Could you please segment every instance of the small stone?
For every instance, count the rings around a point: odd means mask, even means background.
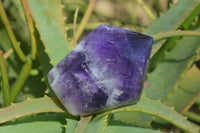
[[[62,103],[71,114],[77,116],[84,116],[104,111],[135,103],[139,100],[145,79],[150,56],[152,46],[153,38],[142,34],[127,30],[110,26],[104,25],[100,25],[75,47],[63,60],[48,73],[48,77],[50,85],[55,93]]]

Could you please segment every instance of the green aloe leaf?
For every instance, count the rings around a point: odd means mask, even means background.
[[[182,29],[187,29],[191,26],[189,25],[192,25],[192,21],[194,21],[195,17],[199,15],[200,9],[200,2],[192,12],[191,14],[184,22],[181,26]]]
[[[168,13],[163,14],[159,19],[146,29],[145,33],[149,35],[153,35],[158,33],[162,31],[164,32],[169,31],[175,30],[189,17],[193,10],[194,9],[199,5],[200,1],[200,0],[181,0],[174,6],[170,8],[167,12]],[[153,44],[152,51],[152,56],[156,53],[164,42],[162,41],[158,41]]]
[[[160,131],[149,129],[142,128],[130,126],[123,126],[117,125],[119,126],[107,126],[107,127],[104,133],[163,133]]]
[[[161,99],[162,102],[166,103],[176,91],[180,81],[183,77],[186,72],[194,62],[194,57],[195,59],[196,54],[199,50],[200,44],[199,45],[200,38],[196,37],[185,37],[178,41],[176,45],[172,50],[167,53],[165,59],[161,62],[157,64],[157,66],[154,71],[149,74],[149,79],[151,83],[151,85],[150,89],[146,89],[143,91],[146,95],[148,97],[154,99]]]
[[[186,74],[179,84],[176,90],[172,95],[170,99],[168,100],[166,104],[169,106],[174,106],[175,110],[180,113],[183,114],[190,108],[195,101],[196,98],[199,97],[200,93],[200,70],[196,67],[198,66],[194,65],[192,67]],[[184,103],[183,101],[184,98]]]
[[[45,47],[47,54],[49,57],[51,61],[51,64],[54,66],[63,58],[70,52],[70,46],[67,44],[65,27],[63,14],[62,9],[63,9],[63,5],[61,4],[61,0],[27,0],[30,10],[32,16],[41,37],[41,39]]]
[[[116,113],[121,113],[121,115],[128,115],[125,113],[129,112],[134,113],[134,112],[138,112],[153,116],[157,118],[161,119],[170,123],[179,128],[185,132],[192,133],[198,133],[197,129],[193,128],[193,126],[187,120],[187,119],[182,116],[172,109],[167,106],[163,105],[160,101],[157,101],[149,99],[143,95],[141,98],[141,99],[137,104],[113,110],[108,111],[104,113],[97,115],[95,119],[98,119],[105,115],[113,113],[118,114]],[[135,121],[133,118],[132,121]]]
[[[48,92],[48,95],[52,97],[56,97],[50,86],[48,82],[47,73],[48,75],[48,72],[54,67],[50,64],[50,60],[48,55],[45,51],[45,48],[41,41],[41,40],[38,39],[39,38],[39,34],[36,34],[37,38],[37,52],[39,57],[40,64],[41,64],[40,66],[44,77],[43,78],[43,82],[45,82],[47,90],[46,92]]]
[[[71,119],[67,119],[66,132],[67,133],[73,133],[75,131],[78,121],[79,120]]]
[[[0,126],[0,132],[3,133],[46,133],[44,132],[51,133],[60,133],[65,132],[65,128],[64,126],[66,123],[65,117],[67,117],[63,114],[41,114],[39,115],[35,115],[22,118],[18,119],[13,122],[11,122],[7,123],[2,126]]]
[[[113,121],[117,121],[132,125],[140,127],[149,128],[151,128],[151,125],[152,121],[156,118],[154,118],[150,115],[139,112],[122,112],[124,113],[119,113],[113,114],[113,117],[111,117],[112,122]]]
[[[62,105],[58,100],[58,99],[47,97],[42,97],[44,98],[30,99],[26,100],[26,101],[14,104],[6,108],[0,109],[0,123],[4,123],[14,119],[29,115],[31,115],[39,113],[53,112],[62,113],[67,113]]]
[[[91,133],[95,131],[95,133],[103,133],[107,126],[109,119],[109,115],[106,115],[100,119],[96,120],[94,120],[90,121],[90,122],[86,128],[84,132],[85,133]]]

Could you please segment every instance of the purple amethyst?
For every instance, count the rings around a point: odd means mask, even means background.
[[[148,36],[131,31],[123,29],[105,25],[100,25],[83,40],[56,66],[48,73],[49,82],[53,90],[57,96],[66,108],[70,113],[76,116],[83,116],[96,113],[107,110],[131,104],[136,102],[139,100],[141,92],[145,78],[150,56],[152,46],[153,38]]]

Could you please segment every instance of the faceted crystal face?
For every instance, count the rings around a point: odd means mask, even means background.
[[[137,102],[139,100],[145,79],[147,69],[149,61],[152,45],[153,39],[152,37],[141,34],[127,30],[110,26],[105,25],[101,25],[92,32],[73,49],[63,60],[48,73],[49,82],[53,90],[57,96],[66,108],[70,113],[76,116],[84,116],[130,104]]]

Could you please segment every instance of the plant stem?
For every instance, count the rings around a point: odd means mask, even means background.
[[[151,20],[156,20],[156,18],[152,11],[150,10],[148,6],[146,6],[143,0],[136,0],[136,1],[146,13]]]
[[[74,44],[73,42],[74,45],[73,46],[74,48],[77,44],[76,33],[76,25],[77,17],[79,9],[80,8],[76,8],[75,15],[74,13],[74,18],[73,31],[73,38]]]
[[[10,48],[6,53],[4,53],[3,57],[4,55],[4,59],[6,59],[13,53],[13,49]]]
[[[83,117],[81,117],[75,130],[74,133],[83,133],[85,129],[90,121],[92,117],[92,114],[91,116]]]
[[[4,52],[0,51],[0,68],[2,80],[1,83],[2,81],[2,87],[4,99],[4,107],[6,107],[10,105],[10,97],[9,84],[7,72],[5,63],[3,55],[3,53]]]
[[[189,111],[184,114],[188,119],[189,119],[200,124],[200,115],[197,114],[193,112]]]
[[[16,82],[11,91],[11,102],[13,102],[21,89],[23,86],[26,80],[30,74],[31,69],[32,65],[32,62],[29,58],[22,68],[21,72],[20,73]]]
[[[82,33],[87,23],[92,12],[93,8],[95,4],[95,0],[90,0],[89,4],[86,11],[84,16],[80,24],[76,33],[76,39],[78,40]],[[73,38],[72,41],[70,44],[74,43],[73,42]]]
[[[26,62],[26,57],[19,46],[14,34],[8,21],[8,19],[5,12],[2,4],[0,0],[0,16],[4,24],[10,39],[12,43],[11,43],[13,48],[17,54],[21,61]]]
[[[21,0],[21,2],[24,12],[25,16],[29,31],[29,33],[31,41],[31,58],[33,61],[36,57],[36,50],[37,48],[36,43],[36,39],[34,33],[34,27],[30,12],[28,5],[26,0]]]
[[[168,32],[159,32],[158,34],[154,35],[153,34],[154,41],[158,41],[159,40],[168,38],[172,37],[181,36],[195,36],[200,37],[200,32],[196,31],[170,31]]]

